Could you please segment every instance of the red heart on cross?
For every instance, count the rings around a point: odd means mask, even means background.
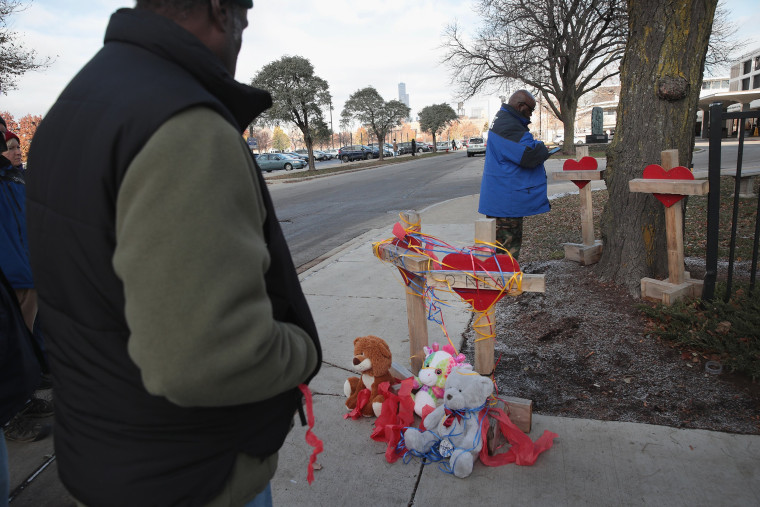
[[[518,262],[511,256],[504,254],[495,255],[484,259],[470,254],[458,253],[451,253],[442,259],[443,269],[461,271],[473,274],[473,278],[476,288],[454,288],[454,290],[477,311],[485,311],[504,296],[507,292],[485,288],[478,288],[478,278],[500,278],[502,273],[509,274],[520,271]]]
[[[645,167],[643,174],[644,179],[682,180],[694,180],[694,175],[688,168],[681,166],[677,166],[667,171],[661,166],[657,164],[653,164]],[[684,198],[684,195],[672,194],[664,194],[654,193],[654,196],[666,207],[670,207]]]
[[[578,161],[571,159],[566,159],[563,165],[563,170],[568,171],[597,170],[598,164],[596,158],[585,156]],[[589,182],[589,180],[572,180],[580,189],[584,188]]]

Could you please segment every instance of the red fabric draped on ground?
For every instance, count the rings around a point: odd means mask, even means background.
[[[385,455],[388,462],[393,463],[404,454],[396,449],[404,428],[412,426],[414,422],[414,402],[411,393],[413,387],[414,379],[410,377],[401,381],[398,394],[393,393],[388,382],[382,383],[379,388],[381,393],[385,398],[380,415],[375,422],[375,428],[371,436],[373,440],[387,443]]]
[[[479,455],[481,462],[488,466],[499,466],[512,463],[528,466],[535,464],[538,455],[552,447],[553,441],[558,435],[546,429],[539,439],[534,443],[531,438],[520,430],[500,408],[488,408],[488,415],[498,421],[499,428],[511,446],[507,452],[492,456],[488,454],[488,449],[486,439],[486,431],[482,432],[483,447]]]

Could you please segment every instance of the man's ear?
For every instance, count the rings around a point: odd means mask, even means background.
[[[230,14],[229,8],[226,4],[222,6],[221,0],[210,0],[210,7],[209,5],[211,19],[215,26],[222,32],[227,32],[227,18]]]

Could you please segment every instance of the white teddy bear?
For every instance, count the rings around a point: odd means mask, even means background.
[[[464,478],[470,475],[475,461],[482,447],[482,433],[486,431],[488,422],[483,408],[494,387],[491,380],[469,369],[453,368],[446,380],[443,404],[439,406],[424,419],[424,425],[429,430],[422,432],[415,428],[408,428],[404,434],[405,447],[421,458],[432,450],[441,457],[449,459],[449,466],[454,475],[460,478]]]

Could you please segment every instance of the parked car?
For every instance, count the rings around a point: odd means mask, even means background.
[[[392,147],[386,144],[383,147],[383,157],[393,157],[393,152]],[[368,146],[372,149],[372,158],[379,158],[379,150],[377,144],[373,143]]]
[[[397,143],[398,151],[398,155],[401,155],[411,153],[411,142],[399,142],[401,143]]]
[[[467,156],[471,157],[477,154],[485,154],[486,148],[486,142],[484,138],[480,137],[472,137],[468,139],[467,148]]]
[[[303,160],[307,162],[308,162],[308,156],[307,154],[303,154],[296,152],[284,152],[283,154]]]
[[[319,150],[313,150],[314,159],[317,161],[327,160],[329,159],[328,155],[323,152]],[[304,149],[299,149],[294,152],[295,153],[302,156],[308,156],[308,150]]]
[[[585,144],[585,135],[581,134],[574,134],[574,145],[581,145]],[[555,144],[560,145],[564,143],[564,135],[562,134],[556,136],[553,141]]]
[[[283,169],[287,171],[294,169],[299,169],[306,166],[306,162],[299,158],[295,158],[279,153],[265,153],[260,155],[255,159],[262,171],[271,172],[275,170]]]
[[[446,141],[441,141],[436,143],[436,149],[439,151],[446,151],[451,149],[452,147],[451,143]]]
[[[341,161],[346,162],[357,160],[367,160],[373,157],[373,151],[370,147],[362,145],[348,145],[339,149],[338,157]]]
[[[419,142],[415,141],[417,153],[428,152],[432,151],[432,147],[428,144],[420,141]],[[411,153],[411,142],[403,142],[398,144],[399,155]]]
[[[338,158],[338,149],[331,149],[323,151],[327,154],[331,156],[331,158]]]

